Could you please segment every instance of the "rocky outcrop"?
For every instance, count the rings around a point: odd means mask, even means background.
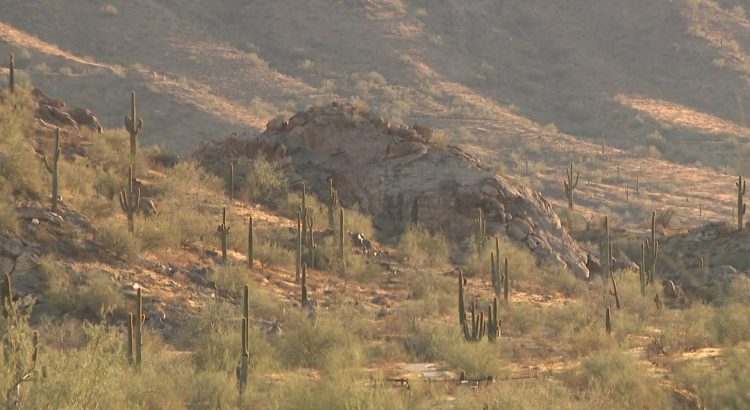
[[[361,210],[374,216],[376,226],[386,236],[398,234],[410,220],[412,203],[417,202],[420,221],[429,227],[441,231],[453,240],[461,241],[473,234],[474,219],[481,208],[486,218],[488,235],[506,234],[520,245],[529,249],[543,262],[566,266],[582,277],[588,277],[589,272],[585,265],[586,254],[565,231],[548,201],[528,187],[518,185],[486,168],[475,158],[456,147],[440,148],[429,144],[433,132],[422,124],[411,127],[390,124],[381,117],[361,110],[349,104],[334,103],[297,113],[287,120],[275,119],[260,137],[247,138],[243,144],[234,139],[228,144],[208,144],[197,153],[199,158],[225,151],[241,152],[247,156],[256,155],[252,148],[284,154],[293,168],[288,173],[298,175],[322,198],[327,197],[327,178],[332,177],[344,207],[358,206]],[[224,156],[219,163],[224,164],[233,156]]]
[[[38,89],[33,89],[32,94],[38,105],[36,116],[42,120],[57,126],[66,126],[79,129],[82,125],[100,133],[104,130],[97,116],[91,110],[84,108],[72,108],[67,106],[64,101],[47,96],[45,93]]]

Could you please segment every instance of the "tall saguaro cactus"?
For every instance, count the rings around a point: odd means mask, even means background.
[[[59,128],[56,128],[55,137],[55,147],[51,162],[48,160],[46,155],[43,156],[45,166],[47,170],[51,175],[52,179],[51,206],[52,211],[56,211],[59,197],[59,182],[58,163],[61,154],[60,141],[60,132]]]
[[[5,318],[10,317],[13,311],[12,285],[12,281],[10,273],[6,273],[4,276],[4,280],[0,289],[0,311],[1,309]]]
[[[301,305],[304,307],[308,302],[308,298],[306,282],[306,272],[307,268],[306,264],[303,263],[302,267],[301,282]]]
[[[242,334],[242,347],[240,365],[238,366],[236,375],[240,394],[243,394],[247,386],[249,369],[249,286],[245,284],[243,295],[243,309],[242,326],[241,330]]]
[[[329,177],[328,182],[329,183],[328,190],[328,199],[327,203],[328,219],[329,228],[334,232],[336,228],[336,212],[335,212],[339,204],[338,192],[336,190],[334,186],[333,179]]]
[[[134,333],[135,357],[135,363],[136,367],[140,372],[142,361],[142,343],[144,315],[142,290],[140,287],[137,289],[136,324]]]
[[[131,115],[125,117],[125,127],[129,133],[130,137],[130,145],[131,165],[135,167],[137,144],[137,140],[143,128],[143,120],[141,117],[137,117],[136,100],[136,95],[134,91],[131,91],[131,106],[130,111]]]
[[[466,323],[465,297],[464,286],[464,278],[463,271],[459,271],[458,286],[458,303],[459,323],[462,329],[463,329]]]
[[[497,299],[498,298],[494,297],[492,303],[488,308],[487,331],[488,340],[492,342],[496,341],[500,337],[500,333],[502,324],[502,319],[498,319],[498,304]]]
[[[132,366],[134,363],[134,332],[135,322],[133,313],[128,313],[129,318],[127,326],[127,352],[128,363]]]
[[[230,174],[229,189],[230,203],[232,203],[234,199],[234,184],[235,174],[234,163],[230,161]]]
[[[738,230],[743,230],[744,226],[744,216],[746,212],[746,204],[744,204],[744,196],[746,192],[746,181],[743,180],[742,176],[739,176],[736,185],[738,189],[737,204],[737,216]]]
[[[343,273],[346,269],[345,240],[345,230],[344,209],[340,207],[339,214],[339,232],[338,242],[339,249],[338,251],[339,261]]]
[[[653,284],[656,271],[656,264],[659,252],[659,245],[656,239],[655,228],[655,219],[656,213],[652,211],[650,230],[651,228],[651,238],[649,242],[648,238],[645,243],[645,260],[643,261],[645,272],[645,279],[646,285]]]
[[[573,210],[573,193],[578,184],[579,178],[579,173],[577,170],[575,173],[575,179],[573,175],[574,171],[573,164],[572,162],[567,170],[566,168],[566,173],[567,177],[564,181],[564,185],[566,197],[568,201],[568,210],[572,212]]]
[[[577,186],[579,179],[579,172],[575,171],[575,179],[573,175],[574,171],[573,164],[572,162],[567,170],[566,168],[567,179],[564,182],[565,193],[568,203],[567,221],[568,227],[569,232],[572,232],[573,227],[573,223],[574,195],[574,191]]]
[[[610,277],[613,287],[610,291],[610,294],[615,297],[616,305],[617,309],[621,309],[620,300],[617,285],[614,274],[612,264],[612,244],[610,238],[610,233],[609,229],[608,216],[605,216],[605,240],[603,245],[602,262],[605,272]]]
[[[123,189],[120,193],[119,199],[122,210],[127,214],[128,222],[128,231],[132,234],[134,231],[134,216],[137,211],[140,201],[140,188],[136,189],[134,188],[133,165],[129,166],[128,187],[127,189]]]
[[[606,307],[605,316],[605,328],[607,335],[610,335],[612,331],[611,312],[611,310],[609,306]]]
[[[297,218],[297,226],[296,251],[295,276],[295,282],[299,283],[301,274],[303,260],[302,253],[302,246],[303,242],[302,233],[302,217],[300,212]]]
[[[10,55],[9,66],[9,81],[8,79],[9,90],[12,94],[15,90],[15,56],[12,52]]]
[[[252,270],[254,263],[254,233],[253,220],[252,216],[249,217],[248,232],[248,265]]]
[[[482,255],[484,251],[484,247],[486,240],[486,222],[481,208],[478,208],[478,216],[475,220],[475,226],[476,230],[475,234],[476,236],[477,250],[480,255]]]
[[[226,224],[226,207],[223,207],[222,212],[222,223],[217,226],[217,231],[219,235],[221,240],[222,259],[225,263],[227,259],[227,243],[228,243],[227,239],[230,232],[231,227]]]

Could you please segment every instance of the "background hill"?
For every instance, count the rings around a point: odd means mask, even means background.
[[[561,4],[538,1],[330,1],[246,3],[234,1],[140,1],[133,6],[121,2],[61,1],[0,2],[5,12],[0,23],[1,52],[18,51],[20,68],[46,91],[75,105],[93,107],[107,127],[120,127],[130,88],[138,91],[150,124],[142,140],[184,153],[192,152],[200,141],[237,132],[260,132],[271,118],[335,100],[350,100],[397,122],[420,122],[443,130],[446,139],[467,149],[501,172],[524,178],[552,199],[562,199],[560,168],[570,161],[586,167],[587,184],[581,195],[581,219],[596,212],[603,202],[610,208],[635,186],[635,174],[646,189],[658,192],[659,200],[644,207],[679,207],[691,212],[678,214],[683,223],[692,224],[701,206],[710,209],[706,218],[728,219],[731,214],[731,178],[713,172],[733,174],[750,170],[744,158],[750,151],[745,107],[749,91],[745,53],[750,37],[750,23],[741,2],[701,0],[658,2],[572,1]],[[616,147],[602,164],[589,164],[604,134],[606,147]],[[633,156],[662,159],[667,162],[633,161]],[[683,190],[677,181],[700,189]],[[697,177],[705,182],[692,184],[685,182]]]

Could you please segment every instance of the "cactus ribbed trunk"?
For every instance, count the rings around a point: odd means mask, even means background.
[[[128,363],[132,366],[134,362],[134,318],[133,313],[129,313],[129,318],[127,330],[127,353]]]
[[[142,291],[140,287],[137,290],[137,305],[136,309],[137,313],[137,320],[135,328],[135,362],[137,370],[140,371],[142,364],[142,346],[143,328],[144,316]]]
[[[509,306],[510,301],[509,296],[509,268],[508,259],[507,256],[504,260],[503,290],[504,298],[504,304],[506,307]]]
[[[129,134],[130,138],[130,156],[131,166],[135,167],[138,139],[143,127],[143,118],[137,117],[136,100],[136,95],[134,91],[131,91],[131,99],[130,116],[125,116],[125,127]]]
[[[739,176],[736,185],[738,189],[737,202],[737,222],[738,230],[742,231],[744,227],[744,216],[746,212],[746,206],[744,203],[744,196],[746,192],[746,181],[743,180],[742,176]]]
[[[58,163],[61,155],[60,140],[60,132],[59,128],[56,128],[55,135],[55,147],[52,159],[52,161],[48,161],[47,156],[43,156],[45,167],[50,174],[52,178],[51,207],[52,211],[56,211],[59,197],[59,180]]]
[[[252,269],[254,265],[254,247],[253,220],[252,216],[249,217],[248,234],[248,266]]]
[[[217,226],[217,231],[219,235],[221,240],[222,260],[224,262],[226,262],[228,257],[228,248],[227,250],[228,242],[228,236],[230,232],[231,227],[226,224],[226,207],[222,207],[222,223]]]
[[[301,212],[297,219],[297,230],[296,251],[295,274],[295,282],[299,284],[301,274],[302,266],[302,229]]]
[[[119,199],[122,210],[127,214],[128,222],[128,230],[131,234],[134,233],[134,216],[137,211],[140,201],[140,187],[135,191],[134,186],[133,165],[129,166],[128,179],[128,188],[121,191]]]
[[[9,68],[9,90],[12,94],[15,90],[15,56],[12,52],[10,55]]]
[[[339,253],[339,260],[342,272],[345,272],[346,268],[345,242],[345,232],[344,209],[340,207],[339,214]]]

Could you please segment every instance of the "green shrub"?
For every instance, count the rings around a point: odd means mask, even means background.
[[[235,165],[235,192],[239,192],[246,200],[265,204],[275,206],[279,205],[286,197],[289,189],[288,182],[280,165],[267,159],[263,155],[259,155],[255,158],[251,159],[242,158]]]
[[[579,367],[566,379],[567,383],[585,394],[602,395],[621,408],[670,408],[670,398],[657,381],[651,378],[646,367],[631,354],[615,349],[597,353],[583,360]]]
[[[33,123],[33,113],[35,105],[28,91],[24,88],[19,87],[16,92],[11,94],[6,89],[0,93],[0,176],[12,185],[12,191],[33,196],[49,197],[48,191],[43,182],[43,165],[35,153],[29,139],[25,138]]]
[[[750,361],[750,351],[746,344],[738,348],[727,348],[722,353],[722,368],[718,370],[712,367],[712,363],[694,360],[686,361],[675,371],[675,378],[678,382],[697,394],[701,408],[740,409],[750,407],[750,397],[748,393],[750,389],[750,369],[747,365]]]
[[[141,249],[141,244],[139,239],[128,233],[126,225],[124,221],[117,219],[108,219],[97,225],[96,240],[106,251],[110,252],[118,259],[122,259],[128,261],[132,261],[136,260],[140,253]]]
[[[362,355],[354,337],[343,327],[341,322],[321,313],[314,318],[309,317],[302,312],[294,311],[283,323],[284,331],[278,338],[276,345],[278,356],[288,368],[313,368],[323,370],[334,370],[338,368],[354,367],[361,362]]]
[[[399,244],[400,248],[406,257],[410,266],[420,268],[439,268],[444,266],[448,263],[448,259],[450,255],[450,250],[447,242],[443,236],[437,233],[432,233],[426,228],[419,224],[411,224],[401,238]]]
[[[2,177],[0,177],[0,231],[8,231],[12,233],[18,233],[20,228],[19,219],[14,198],[12,194],[12,188],[8,182]]]

